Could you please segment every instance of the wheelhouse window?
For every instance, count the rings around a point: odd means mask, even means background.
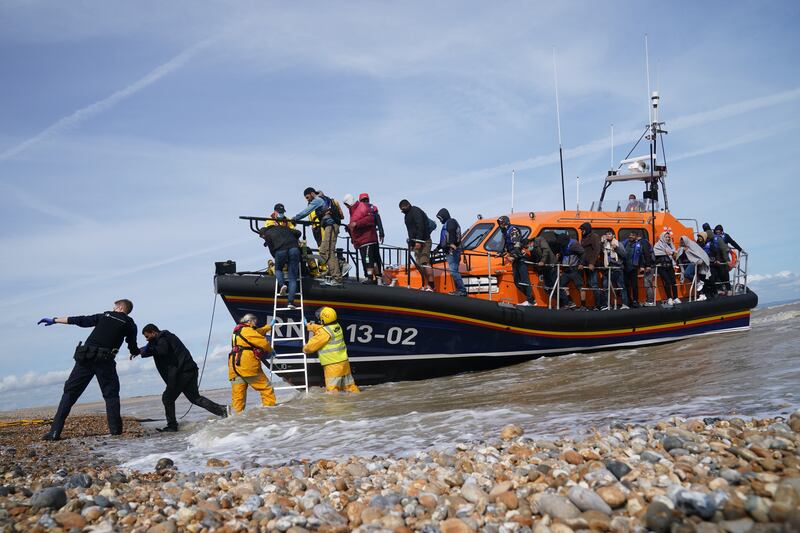
[[[471,250],[476,248],[483,240],[490,230],[494,227],[494,223],[479,223],[472,227],[462,238],[462,248],[465,250]]]
[[[504,238],[499,226],[487,241],[484,247],[487,251],[496,252],[500,252],[504,250]],[[531,232],[531,227],[513,224],[519,228],[523,238],[527,238]]]
[[[606,233],[607,232],[611,232],[615,237],[616,239],[616,234],[612,228],[593,228],[591,233],[597,234],[602,240],[602,238]]]
[[[648,241],[652,243],[649,237],[649,233],[646,229],[640,228],[622,228],[619,232],[619,239],[622,240],[627,239],[630,233],[633,233],[637,235],[637,237],[645,237]]]
[[[568,235],[569,238],[578,240],[578,235],[577,231],[573,228],[566,228],[562,227],[560,228],[544,228],[539,232],[538,236],[545,237],[546,240],[550,241],[555,240],[556,236],[564,234]]]

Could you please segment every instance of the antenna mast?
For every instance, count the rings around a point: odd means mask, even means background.
[[[559,153],[561,177],[562,199],[562,210],[566,210],[564,175],[562,140],[560,118],[560,112],[558,90],[558,83],[555,48],[553,46],[553,56],[554,78],[556,104],[557,118],[557,124],[559,147]]]
[[[514,213],[514,206],[515,186],[515,171],[516,170],[512,169],[511,184],[511,213]]]

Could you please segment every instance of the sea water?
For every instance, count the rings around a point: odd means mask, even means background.
[[[219,421],[195,406],[182,422],[180,432],[129,441],[111,441],[101,449],[129,469],[152,470],[159,457],[171,457],[181,471],[206,470],[209,457],[228,460],[234,468],[249,460],[262,465],[282,464],[294,459],[343,458],[352,455],[408,455],[429,447],[448,448],[459,442],[495,439],[503,426],[513,423],[523,427],[528,437],[551,438],[566,434],[574,436],[617,420],[638,423],[652,422],[672,417],[753,416],[787,414],[800,406],[800,303],[755,310],[750,331],[706,336],[664,345],[539,359],[493,371],[469,373],[426,381],[391,383],[363,388],[361,394],[326,394],[316,389],[307,395],[281,390],[277,407],[258,408],[258,394],[250,390],[248,401],[253,406],[241,415]],[[125,407],[126,415],[158,419],[164,418],[160,398],[156,397]],[[209,391],[209,397],[225,404],[229,396],[228,390]],[[177,412],[183,413],[189,405],[182,399]],[[144,424],[159,428],[163,420]]]

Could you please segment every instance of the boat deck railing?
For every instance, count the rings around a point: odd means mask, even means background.
[[[383,265],[387,268],[402,269],[406,279],[406,286],[410,287],[412,266],[421,273],[426,269],[442,273],[444,292],[448,291],[448,279],[455,290],[455,285],[448,267],[438,266],[447,261],[443,251],[431,252],[431,266],[421,266],[415,262],[411,241],[406,247],[378,243],[379,253]],[[492,270],[492,259],[501,258],[501,265],[505,265],[505,254],[467,250],[462,250],[462,260],[465,264],[467,272],[482,271],[484,264],[487,273],[476,276],[478,283],[469,285],[479,293],[486,293],[488,300],[493,301],[493,293],[499,292],[497,276],[500,272]],[[549,308],[561,308],[561,292],[569,288],[561,282],[563,264],[541,264],[525,260],[526,265],[534,268],[533,277],[538,283],[532,282],[530,288],[542,290],[547,297]],[[611,273],[623,267],[608,266],[594,268],[602,277],[602,283],[598,279],[598,288],[582,286],[581,294],[588,291],[603,294],[606,309],[617,309],[622,301],[621,294],[627,288],[614,286]],[[730,282],[724,280],[716,281],[718,291],[727,292],[732,295],[747,293],[749,255],[742,250],[731,270],[732,274]],[[642,269],[637,275],[643,288],[653,297],[646,299],[647,305],[656,305],[660,280],[657,264],[648,270]],[[362,280],[359,252],[352,244],[350,236],[346,234],[337,238],[344,241],[344,246],[335,250],[338,257],[354,266],[356,282]],[[676,286],[686,286],[686,296],[689,302],[699,300],[699,262],[695,267],[695,273],[689,281],[679,281],[683,276],[682,265],[674,265]],[[238,218],[249,221],[251,231],[257,234],[265,222],[273,218],[241,216]],[[543,282],[544,275],[535,269],[555,268],[555,283],[548,285]],[[302,228],[303,239],[307,242],[307,229],[313,225],[307,221],[295,221],[295,225]],[[312,254],[319,255],[318,248],[308,247]]]

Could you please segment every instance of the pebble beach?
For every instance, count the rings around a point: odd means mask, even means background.
[[[124,469],[103,457],[105,421],[101,415],[71,416],[64,440],[50,444],[37,441],[47,426],[20,424],[0,429],[0,531],[132,531],[141,532],[326,531],[524,532],[635,531],[678,532],[800,532],[800,410],[786,417],[760,418],[673,418],[650,425],[615,422],[600,430],[588,430],[584,436],[547,440],[529,438],[519,426],[509,425],[489,440],[459,443],[447,449],[428,449],[405,457],[381,456],[307,460],[301,455],[285,464],[269,465],[234,458],[209,458],[206,472],[187,471],[166,455],[146,472]],[[124,439],[158,438],[132,420],[126,420]]]

